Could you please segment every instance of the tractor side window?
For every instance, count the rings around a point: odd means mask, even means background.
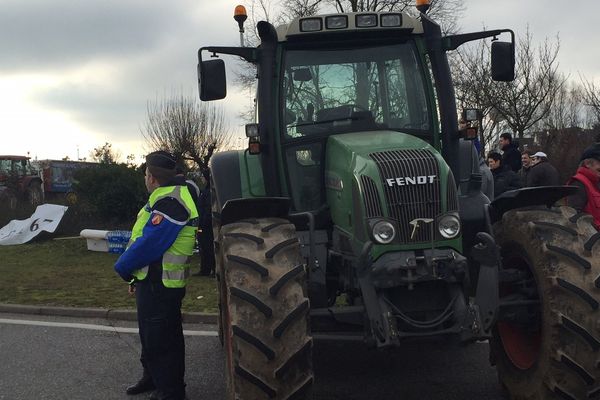
[[[324,202],[323,186],[322,182],[323,178],[323,174],[322,143],[312,143],[291,147],[286,150],[287,167],[289,179],[289,188],[295,211],[306,211],[318,209]]]
[[[11,160],[0,160],[0,171],[7,173],[11,172],[12,168],[12,165]]]

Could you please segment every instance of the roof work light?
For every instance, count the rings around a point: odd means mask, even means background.
[[[356,23],[355,21],[356,26],[360,28],[369,27],[373,27],[377,26],[377,15],[375,14],[364,14],[360,15],[357,15],[356,18]]]
[[[340,16],[332,16],[326,17],[326,28],[329,29],[344,29],[348,27],[348,21],[347,16],[343,15],[338,15]]]
[[[313,32],[322,30],[322,22],[321,18],[305,18],[300,21],[300,31],[303,32]]]

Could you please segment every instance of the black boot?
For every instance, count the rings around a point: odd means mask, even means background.
[[[127,387],[126,394],[130,395],[134,395],[150,391],[156,389],[152,379],[149,375],[144,375],[137,383],[131,386]]]

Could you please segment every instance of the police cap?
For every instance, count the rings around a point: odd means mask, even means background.
[[[151,153],[146,156],[146,165],[151,166],[158,167],[166,169],[173,170],[176,168],[176,161],[174,157],[170,153],[160,150],[162,151],[156,151]]]

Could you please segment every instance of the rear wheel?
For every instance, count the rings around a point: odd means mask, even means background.
[[[308,321],[309,301],[306,294],[305,268],[294,226],[285,220],[271,218],[243,221],[223,226],[219,235],[219,266],[221,298],[220,324],[227,358],[227,387],[228,399],[250,400],[267,399],[310,399],[313,379],[312,364],[312,339],[310,335]]]
[[[599,307],[600,303],[600,245],[596,243],[600,236],[593,227],[589,216],[575,215],[574,210],[563,206],[560,210],[516,210],[506,213],[501,221],[494,226],[496,241],[501,247],[502,260],[500,293],[501,303],[499,318],[491,344],[492,358],[496,363],[500,381],[512,399],[529,400],[593,398],[600,395],[600,370],[598,364],[600,345]]]

